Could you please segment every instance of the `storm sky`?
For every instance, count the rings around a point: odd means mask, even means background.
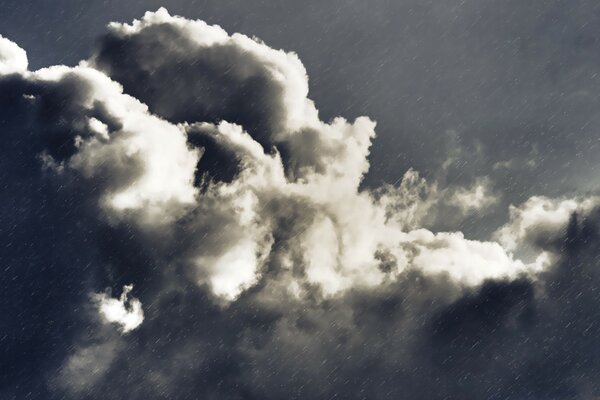
[[[593,1],[427,1],[102,1],[8,1],[0,3],[0,307],[0,399],[594,399],[600,397],[600,213],[599,180],[600,5]]]

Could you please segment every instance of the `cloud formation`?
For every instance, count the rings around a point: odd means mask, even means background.
[[[496,245],[483,243],[476,250],[458,234],[451,237],[460,245],[452,246],[443,239],[412,239],[419,234],[406,234],[387,217],[385,208],[375,201],[371,193],[358,189],[368,165],[367,157],[376,124],[362,116],[352,124],[339,117],[328,123],[320,121],[314,103],[307,98],[308,82],[305,70],[295,54],[272,49],[260,42],[239,34],[228,35],[218,27],[170,15],[163,9],[131,24],[112,24],[90,63],[122,84],[125,91],[147,103],[151,111],[173,123],[187,128],[190,145],[202,148],[202,157],[221,156],[220,164],[206,162],[196,171],[197,181],[204,181],[204,192],[196,199],[204,214],[216,217],[219,213],[208,203],[213,202],[220,208],[232,207],[222,224],[236,225],[236,233],[219,233],[219,245],[212,244],[209,231],[204,238],[211,246],[196,245],[199,255],[189,255],[216,294],[232,300],[257,281],[264,268],[299,269],[309,283],[319,285],[324,294],[333,294],[357,285],[375,286],[387,279],[375,254],[387,253],[400,262],[386,274],[393,276],[403,269],[412,267],[449,272],[451,276],[476,284],[488,277],[515,274],[522,266]],[[457,189],[449,196],[442,192],[439,197],[450,197],[460,210],[483,207],[488,201],[480,184],[472,194],[465,189]],[[413,256],[419,249],[407,249],[414,240],[426,248],[439,245],[449,253],[438,256]],[[475,259],[472,273],[459,274],[452,271],[453,257]],[[289,210],[278,211],[290,203],[300,203],[290,223],[292,229],[282,229],[281,219],[290,219]],[[498,266],[481,267],[478,260],[481,255],[498,260]],[[234,169],[226,181],[218,180],[223,165],[234,165]],[[273,247],[278,242],[289,242],[293,236],[297,246],[292,249]],[[201,145],[211,142],[210,149]]]
[[[50,304],[39,290],[6,327],[7,357],[21,352],[33,363],[41,358],[40,343],[51,342],[43,365],[10,364],[0,394],[8,398],[21,396],[26,389],[8,384],[31,374],[36,395],[52,398],[226,398],[230,399],[327,398],[571,398],[597,395],[599,389],[593,377],[600,368],[589,354],[599,333],[595,323],[599,300],[595,294],[599,215],[596,197],[566,200],[535,197],[510,209],[509,221],[496,232],[497,241],[468,238],[459,230],[438,233],[431,229],[442,219],[457,225],[497,202],[488,178],[480,177],[471,185],[443,185],[441,178],[430,183],[409,169],[400,183],[372,190],[361,187],[376,126],[369,118],[322,120],[309,97],[307,74],[297,55],[271,48],[259,40],[157,10],[130,24],[112,23],[91,57],[76,67],[56,66],[29,72],[24,51],[7,39],[0,39],[0,130],[7,145],[1,152],[2,201],[18,212],[2,211],[10,228],[0,231],[7,245],[5,273],[22,288],[33,282],[47,288]],[[48,331],[20,338],[17,333],[45,323]],[[119,299],[98,291],[106,286],[123,290]],[[137,298],[127,298],[134,284]]]
[[[5,75],[15,73],[23,72],[27,70],[28,62],[26,52],[15,43],[1,36],[0,37],[0,74]]]
[[[137,298],[128,299],[128,296],[134,285],[127,285],[123,287],[121,296],[117,299],[110,297],[107,293],[103,293],[94,295],[94,300],[97,304],[99,313],[105,321],[119,325],[123,333],[129,332],[137,328],[143,321],[144,317],[141,303]]]

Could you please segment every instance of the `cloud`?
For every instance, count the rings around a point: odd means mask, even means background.
[[[26,52],[15,43],[1,36],[0,37],[0,74],[3,75],[15,73],[21,73],[27,71],[28,61]]]
[[[58,385],[66,390],[72,395],[77,396],[91,390],[96,382],[102,379],[109,369],[117,354],[116,353],[120,348],[119,343],[112,341],[105,342],[77,348],[74,354],[69,357],[59,373],[58,377],[55,381]]]
[[[29,364],[15,364],[5,380],[35,375],[34,387],[40,397],[105,398],[387,398],[557,398],[594,393],[596,362],[588,357],[596,331],[595,262],[597,254],[598,211],[595,199],[563,200],[535,197],[510,209],[509,221],[497,231],[497,241],[467,237],[461,230],[435,231],[440,219],[458,227],[473,214],[483,213],[499,198],[489,178],[481,177],[464,184],[444,184],[443,175],[428,181],[410,169],[399,184],[370,189],[362,186],[376,125],[368,118],[322,120],[309,97],[307,74],[297,55],[271,48],[259,40],[157,10],[130,24],[112,23],[90,59],[75,67],[60,66],[0,74],[0,130],[7,145],[0,150],[1,199],[17,211],[5,213],[8,229],[0,230],[6,249],[7,274],[12,274],[9,298],[32,286],[32,299],[22,299],[19,313],[6,309],[16,322],[6,325],[11,347],[28,354]],[[103,287],[123,290],[119,298],[97,291]],[[38,325],[48,327],[19,341],[18,332],[33,332]],[[94,312],[82,312],[92,291]],[[517,253],[522,246],[532,247],[526,261]],[[46,368],[58,370],[58,378],[45,379]],[[123,336],[110,332],[108,323],[117,325]],[[37,348],[49,348],[47,360]],[[137,298],[128,298],[135,283]]]
[[[203,242],[193,245],[189,257],[199,270],[199,280],[208,282],[218,295],[233,299],[246,289],[258,282],[262,269],[288,268],[268,260],[298,260],[293,267],[304,269],[307,279],[330,295],[357,285],[376,286],[385,279],[375,255],[379,251],[390,252],[400,261],[395,271],[412,267],[413,258],[405,254],[403,224],[385,217],[384,208],[375,202],[368,191],[359,191],[360,182],[369,165],[367,158],[375,124],[363,116],[351,124],[339,117],[330,123],[320,121],[314,103],[307,98],[308,82],[304,68],[295,54],[271,49],[262,42],[237,34],[229,36],[219,27],[171,16],[163,8],[131,24],[113,24],[89,63],[123,84],[125,91],[147,103],[152,111],[171,122],[186,125],[190,144],[202,147],[202,155],[196,177],[204,180],[205,190],[197,199],[205,224],[213,224],[206,215],[219,216],[230,203],[231,211],[220,217],[221,232],[205,231]],[[492,202],[486,188],[486,182],[480,181],[473,189],[431,190],[430,209],[440,208],[438,198],[463,213],[481,209]],[[299,202],[303,205],[289,224],[306,226],[299,232],[282,228],[281,218],[290,218],[277,212],[287,202]],[[497,273],[482,267],[473,279],[450,273],[454,277],[475,284]],[[292,249],[273,247],[274,242],[289,241],[292,237],[299,245]],[[509,256],[505,255],[503,265],[508,275],[514,270]],[[450,262],[428,270],[447,272],[453,268]],[[234,166],[227,178],[218,176],[224,165]],[[232,256],[241,273],[236,274],[222,263],[232,264]],[[471,254],[467,251],[460,256],[479,260],[478,252]],[[190,220],[190,230],[200,229],[199,222]],[[218,155],[222,158],[210,162],[201,160]],[[230,224],[239,225],[235,232],[228,233]],[[219,245],[212,237],[218,235]],[[245,102],[238,102],[242,94]]]
[[[366,160],[359,162],[351,153],[363,158],[374,133],[372,123],[361,117],[353,125],[340,118],[329,124],[320,121],[313,101],[308,98],[308,80],[305,69],[296,54],[273,49],[261,42],[240,34],[229,35],[219,27],[170,15],[164,8],[154,13],[149,12],[142,19],[131,24],[111,24],[110,31],[103,39],[90,63],[123,85],[124,90],[147,104],[151,111],[175,123],[213,122],[226,121],[240,125],[269,153],[275,145],[282,155],[288,175],[298,178],[329,168],[345,168],[344,175],[353,179],[352,184],[361,179],[367,168]]]
[[[248,375],[248,382],[260,381],[262,385],[253,392],[259,396],[276,397],[292,392],[299,398],[327,398],[335,395],[346,398],[394,398],[401,395],[410,398],[524,398],[531,396],[560,399],[594,397],[600,389],[593,378],[599,366],[591,354],[598,332],[596,323],[598,298],[596,294],[599,214],[596,209],[565,222],[563,238],[544,250],[560,253],[550,268],[535,277],[490,280],[478,287],[466,290],[450,280],[418,272],[402,275],[396,282],[381,286],[376,290],[352,291],[326,305],[301,304],[302,311],[287,312],[276,322],[267,342],[247,334],[242,348],[254,363]]]
[[[96,294],[92,297],[97,304],[99,315],[107,322],[119,325],[123,333],[129,332],[135,329],[141,325],[144,319],[144,315],[141,302],[135,298],[128,299],[128,296],[134,285],[127,285],[123,287],[121,296],[118,299],[110,297],[107,293]]]
[[[590,197],[582,199],[554,199],[536,196],[530,198],[523,204],[519,206],[510,205],[510,218],[508,223],[495,232],[498,239],[507,249],[515,250],[520,246],[540,247],[544,248],[559,240],[565,233],[569,221],[574,214],[585,215],[598,206],[598,197]]]
[[[404,230],[425,227],[431,229],[440,226],[458,226],[471,215],[484,215],[494,205],[498,202],[499,196],[493,192],[489,179],[479,178],[469,185],[441,185],[441,176],[430,183],[415,170],[409,169],[403,176],[399,185],[386,184],[376,189],[374,193],[379,204],[385,208],[387,217],[392,220]]]

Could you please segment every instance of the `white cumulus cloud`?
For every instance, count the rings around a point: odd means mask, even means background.
[[[129,332],[135,329],[141,325],[144,319],[144,315],[141,302],[136,298],[128,298],[129,293],[133,289],[133,285],[125,285],[120,298],[112,298],[109,294],[105,293],[95,294],[94,299],[97,305],[100,314],[103,320],[109,323],[113,323],[119,326],[123,333]]]
[[[5,38],[0,35],[0,75],[15,73],[22,73],[27,71],[28,63],[27,54],[23,49],[13,42]]]

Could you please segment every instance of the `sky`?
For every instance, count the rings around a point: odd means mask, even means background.
[[[600,5],[591,0],[307,1],[7,1],[0,3],[0,151],[0,399],[590,399],[599,398],[600,280],[600,211],[599,182]]]

